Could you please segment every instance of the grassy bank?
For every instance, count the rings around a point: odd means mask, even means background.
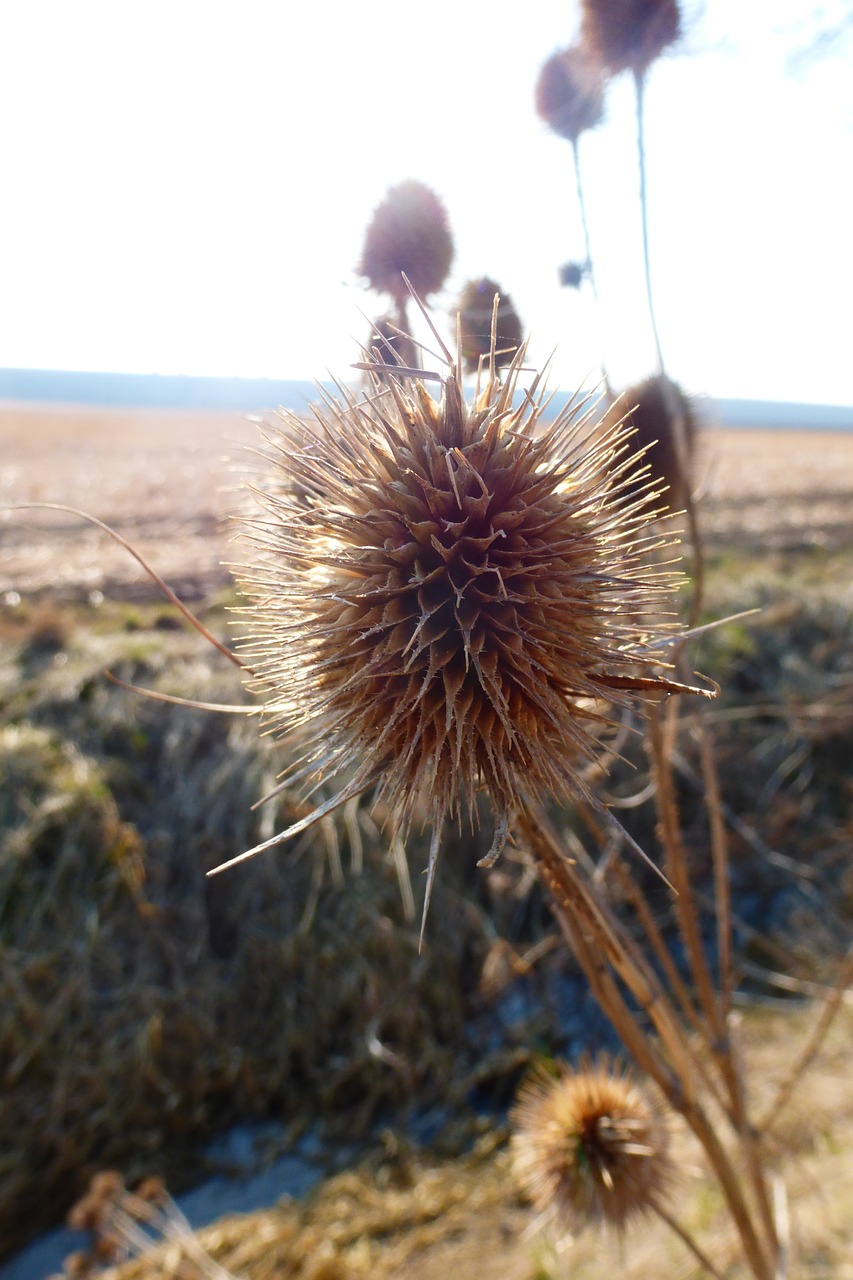
[[[225,704],[245,701],[238,674],[158,601],[80,603],[43,596],[8,607],[2,617],[0,756],[0,1059],[4,1064],[0,1135],[0,1236],[10,1250],[62,1216],[100,1168],[118,1167],[128,1183],[156,1172],[176,1191],[202,1176],[201,1142],[245,1116],[276,1116],[296,1133],[311,1125],[348,1140],[428,1106],[441,1106],[460,1150],[477,1128],[476,1112],[505,1105],[530,1059],[610,1042],[563,949],[549,944],[555,926],[517,851],[486,874],[473,866],[488,844],[488,831],[457,834],[443,856],[423,955],[416,942],[425,845],[389,851],[369,806],[351,807],[314,837],[209,881],[204,872],[294,820],[299,802],[286,794],[258,810],[252,805],[272,788],[283,760],[252,718],[206,713],[140,698],[105,681],[102,672],[169,694]],[[707,618],[759,607],[763,612],[704,635],[690,658],[724,687],[711,712],[730,830],[737,943],[742,982],[753,998],[795,999],[773,974],[823,983],[846,945],[853,908],[849,765],[853,743],[853,557],[841,549],[801,546],[766,554],[729,546],[712,548]],[[708,837],[696,801],[698,765],[686,732],[678,764],[685,832],[699,873],[709,864]],[[618,803],[643,790],[646,764],[630,734],[604,788]],[[497,1203],[506,1207],[502,1157],[482,1154],[470,1181],[495,1180]],[[642,806],[620,810],[627,827],[652,849],[654,817]],[[200,611],[213,632],[227,636],[229,597],[221,596]],[[586,826],[580,811],[559,816],[568,839]]]

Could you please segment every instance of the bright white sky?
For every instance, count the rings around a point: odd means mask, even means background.
[[[488,273],[509,293],[532,336],[532,358],[540,362],[557,346],[550,385],[573,389],[596,371],[597,351],[589,299],[557,285],[557,265],[583,255],[568,144],[551,134],[533,113],[533,85],[543,59],[577,35],[572,0],[427,0],[422,5],[344,0],[28,0],[3,6],[0,16],[0,366],[310,378],[345,376],[383,301],[363,288],[354,273],[370,214],[391,184],[412,176],[435,188],[447,207],[456,247],[453,275],[435,311],[442,328],[463,280]],[[684,46],[651,69],[647,103],[651,237],[660,329],[669,371],[691,392],[786,400],[852,403],[851,346],[853,159],[853,39],[793,72],[789,55],[850,10],[850,0],[813,4],[790,0],[690,0]],[[610,87],[607,124],[581,140],[608,361],[616,387],[653,371],[640,264],[632,85],[625,76]]]

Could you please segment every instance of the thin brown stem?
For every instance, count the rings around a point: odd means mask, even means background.
[[[647,199],[646,159],[644,117],[645,95],[645,69],[636,68],[634,72],[639,180],[639,190],[644,269],[648,311],[659,371],[662,377],[666,378],[665,367],[656,319],[651,278]]]
[[[655,780],[658,817],[658,834],[663,851],[666,871],[676,890],[675,914],[702,1010],[715,1037],[725,1033],[725,1029],[701,938],[689,874],[687,854],[684,846],[670,765],[671,751],[665,744],[666,733],[659,704],[650,709],[648,720],[648,740],[652,772]]]
[[[718,774],[711,739],[701,718],[697,716],[695,721],[699,735],[703,778],[705,786],[705,803],[710,829],[714,879],[715,909],[721,1013],[726,1019],[731,1009],[733,986],[731,948],[731,899],[729,879],[728,839],[722,809]]]
[[[682,1227],[659,1200],[652,1199],[652,1209],[692,1253],[697,1260],[715,1280],[724,1280],[723,1273],[719,1270],[686,1229]]]
[[[765,1132],[772,1128],[784,1108],[789,1102],[795,1087],[818,1053],[837,1013],[848,987],[853,980],[853,946],[851,946],[841,967],[836,984],[823,1002],[819,1016],[800,1053],[778,1088],[775,1098],[757,1125],[760,1132]]]
[[[604,344],[601,320],[601,306],[597,286],[592,255],[585,196],[579,153],[579,141],[576,136],[572,141],[572,147],[577,198],[583,234],[586,259],[586,274],[589,281],[595,312],[600,369],[608,396],[612,396],[604,350]]]
[[[632,949],[623,924],[611,916],[562,853],[543,810],[529,802],[518,814],[519,826],[542,879],[552,896],[555,913],[598,1001],[636,1063],[654,1079],[674,1109],[680,1113],[700,1141],[724,1195],[755,1280],[773,1280],[773,1267],[767,1248],[759,1238],[734,1165],[696,1094],[695,1058],[672,1005],[653,977],[650,983],[633,962]],[[666,1064],[649,1036],[629,1009],[614,980],[614,973],[626,984],[657,1031],[672,1063]]]
[[[672,742],[665,746],[666,735],[661,719],[660,705],[650,711],[648,740],[651,751],[652,770],[657,784],[658,826],[667,872],[676,889],[675,914],[702,1010],[708,1023],[712,1055],[730,1099],[730,1114],[739,1137],[751,1183],[768,1243],[774,1256],[777,1246],[771,1199],[758,1150],[757,1135],[748,1115],[742,1071],[736,1061],[726,1013],[713,985],[710,969],[702,942],[694,893],[690,880],[687,855],[684,846],[671,766]],[[674,718],[669,725],[671,731],[674,726]]]

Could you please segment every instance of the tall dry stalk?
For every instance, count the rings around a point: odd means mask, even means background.
[[[667,373],[657,318],[652,277],[649,227],[645,109],[649,69],[662,53],[677,41],[681,33],[681,15],[677,0],[582,0],[582,47],[588,59],[598,64],[607,75],[617,75],[625,71],[631,72],[635,93],[636,143],[639,183],[639,201],[643,263],[647,310],[657,365],[657,382],[665,402],[665,411],[661,419],[661,430],[669,433],[677,464],[677,472],[682,481],[679,505],[685,511],[693,553],[693,591],[687,626],[695,626],[701,612],[704,582],[704,556],[700,529],[692,489],[689,482],[692,442],[689,417],[685,414],[683,400]],[[624,410],[628,411],[634,406],[629,398]]]
[[[571,144],[576,198],[583,236],[585,260],[577,281],[578,285],[586,278],[591,291],[597,334],[602,381],[609,397],[611,390],[604,346],[600,302],[595,273],[579,144],[580,136],[602,122],[604,101],[604,78],[598,65],[580,45],[558,51],[549,57],[541,67],[535,88],[535,102],[537,113],[553,132]]]

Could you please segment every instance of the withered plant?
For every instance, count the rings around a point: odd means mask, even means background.
[[[647,302],[659,373],[664,376],[665,368],[654,306],[649,249],[645,130],[645,91],[650,66],[663,52],[677,41],[681,33],[681,18],[677,0],[582,0],[581,42],[588,58],[598,62],[604,75],[615,76],[626,70],[631,72],[635,88],[640,207]]]
[[[560,271],[560,282],[565,286],[579,288],[584,278],[589,282],[597,318],[600,308],[594,268],[579,147],[579,140],[582,134],[600,124],[603,118],[605,79],[600,63],[581,44],[557,51],[546,60],[540,69],[534,92],[536,112],[551,130],[571,144],[577,201],[584,241],[585,261],[567,263]],[[603,338],[599,333],[601,368],[604,384],[609,389],[607,367],[603,352]]]
[[[496,368],[509,366],[524,341],[521,321],[510,297],[502,291],[497,282],[486,276],[465,282],[457,304],[459,331],[459,348],[464,370],[470,373],[480,371],[484,361],[492,359]]]
[[[726,1264],[678,1223],[667,1196],[674,1179],[658,1119],[668,1109],[698,1138],[734,1230],[726,1248],[759,1280],[778,1280],[785,1272],[771,1129],[793,1086],[784,1085],[764,1127],[751,1113],[732,1011],[733,976],[727,845],[710,736],[698,711],[689,723],[701,753],[713,868],[716,965],[706,953],[673,772],[680,694],[713,696],[713,690],[675,681],[668,665],[674,643],[684,639],[668,605],[678,577],[649,563],[649,552],[661,546],[655,489],[636,493],[622,424],[594,431],[569,410],[548,422],[539,379],[517,400],[523,346],[500,384],[494,365],[470,404],[463,398],[457,361],[446,375],[388,376],[381,388],[359,399],[346,392],[316,408],[310,421],[282,413],[278,436],[270,436],[276,478],[248,527],[255,565],[239,574],[250,632],[242,650],[270,726],[297,750],[282,786],[335,784],[335,794],[288,828],[227,865],[289,840],[362,792],[373,791],[392,834],[426,822],[433,827],[423,908],[425,922],[443,829],[448,819],[476,821],[476,793],[487,792],[496,818],[491,848],[479,865],[491,865],[512,836],[531,860],[568,945],[627,1051],[660,1099],[646,1106],[618,1071],[577,1088],[559,1082],[560,1100],[532,1084],[518,1105],[522,1124],[545,1123],[521,1159],[537,1199],[592,1206],[603,1219],[627,1230],[634,1211],[648,1207],[666,1220],[710,1275],[723,1276]],[[648,859],[595,791],[618,707],[645,731],[657,829],[657,886],[666,885],[676,933],[667,930],[648,890]],[[572,801],[600,852],[595,857],[574,832],[568,849],[549,815],[549,801]],[[583,1130],[562,1144],[571,1167],[556,1171],[555,1125]],[[814,1045],[791,1070],[794,1081]],[[595,1119],[587,1108],[607,1096]]]
[[[249,637],[242,648],[254,691],[264,697],[268,724],[297,752],[284,781],[312,789],[334,782],[339,791],[304,819],[251,853],[288,839],[352,797],[371,789],[391,816],[391,834],[408,832],[415,818],[433,826],[427,903],[444,823],[465,813],[473,822],[477,790],[488,792],[496,819],[488,865],[506,844],[512,816],[530,790],[564,800],[581,797],[612,822],[583,778],[610,720],[610,706],[636,691],[684,689],[666,675],[659,639],[677,625],[668,609],[676,578],[666,569],[648,567],[648,553],[663,540],[650,531],[656,512],[629,494],[624,429],[619,425],[592,438],[572,406],[548,423],[541,414],[544,394],[537,379],[518,404],[514,401],[526,348],[520,347],[501,386],[492,364],[484,387],[467,404],[457,363],[440,382],[440,400],[431,395],[424,380],[394,377],[363,399],[347,393],[314,409],[313,421],[282,412],[277,435],[270,437],[275,475],[267,491],[258,491],[260,514],[247,523],[256,563],[236,575],[247,602]]]
[[[609,1065],[527,1086],[518,1106],[520,1164],[534,1200],[575,1222],[592,1214],[624,1232],[644,1209],[662,1216],[709,1275],[721,1277],[738,1264],[757,1280],[785,1278],[784,1190],[774,1171],[774,1129],[853,975],[853,951],[812,1035],[762,1116],[752,1114],[733,1010],[734,970],[727,842],[712,743],[700,706],[715,690],[673,679],[673,650],[687,640],[672,599],[680,577],[649,556],[666,545],[655,487],[637,490],[625,424],[600,425],[571,407],[549,421],[540,378],[522,391],[523,344],[500,382],[493,360],[470,402],[462,395],[461,362],[446,353],[448,373],[383,370],[368,392],[327,397],[305,420],[284,412],[268,439],[272,478],[256,485],[257,514],[246,519],[252,561],[236,575],[245,600],[242,662],[268,727],[293,748],[278,789],[302,788],[304,801],[327,796],[287,828],[216,869],[222,870],[299,835],[363,793],[369,793],[390,837],[432,825],[423,908],[425,924],[444,826],[477,821],[477,795],[486,792],[495,815],[491,848],[479,864],[491,865],[513,838],[543,884],[563,937],[646,1084]],[[597,789],[621,716],[645,735],[658,841],[650,856],[625,831]],[[667,1150],[667,1112],[679,1117],[697,1139],[731,1221],[731,1237],[710,1250],[678,1221],[671,1200],[679,1169]],[[682,824],[673,765],[685,726],[700,753],[713,876],[714,963],[703,936],[698,891]],[[553,802],[569,802],[589,835],[557,831]],[[657,901],[664,888],[676,933],[666,928]],[[675,695],[689,695],[693,710],[686,725]]]
[[[654,483],[666,486],[662,498],[667,509],[686,522],[692,549],[692,596],[687,626],[693,626],[698,619],[703,598],[704,562],[702,538],[693,494],[695,450],[698,426],[695,404],[673,380],[660,373],[628,387],[610,405],[602,421],[609,425],[623,419],[634,431],[633,444],[647,466],[646,474]],[[639,475],[634,486],[639,494]]]
[[[414,345],[409,334],[408,303],[410,286],[425,303],[444,286],[453,260],[454,248],[445,206],[435,192],[424,183],[411,179],[391,187],[375,210],[366,231],[360,262],[356,270],[376,292],[388,294],[393,304],[394,312],[377,323],[379,350],[384,362],[412,367],[417,364]]]

